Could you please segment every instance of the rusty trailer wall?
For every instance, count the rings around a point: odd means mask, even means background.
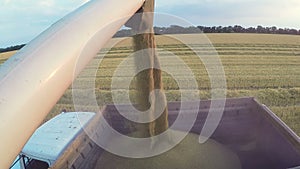
[[[264,168],[276,169],[291,168],[291,167],[300,166],[300,138],[291,130],[272,112],[265,106],[260,104],[253,98],[239,98],[237,99],[226,99],[226,103],[223,116],[216,130],[211,138],[229,148],[239,156],[243,169]],[[126,134],[130,132],[130,128],[123,127],[128,125],[128,120],[120,116],[114,105],[109,105],[105,108],[104,113],[112,126],[121,133]],[[207,117],[209,109],[210,109],[211,101],[200,101],[200,107],[196,121],[190,132],[200,134]],[[169,114],[170,127],[176,119],[180,108],[180,102],[172,102],[168,104]],[[176,130],[182,130],[188,124],[180,124]],[[186,116],[188,117],[190,110],[183,110]],[[122,110],[126,110],[126,105],[123,105]]]
[[[211,139],[215,140],[231,150],[238,155],[240,161],[243,169],[263,168],[274,169],[282,169],[300,166],[300,138],[294,133],[265,106],[260,104],[253,98],[240,98],[238,99],[227,99],[222,119],[219,124]],[[78,169],[91,168],[96,164],[97,160],[103,151],[100,147],[95,144],[84,131],[69,148],[64,154],[58,163],[53,168],[57,169],[66,168]],[[103,109],[102,113],[109,124],[120,133],[127,134],[132,130],[128,124],[128,120],[119,114],[114,105],[108,105]],[[212,101],[200,101],[200,107],[196,121],[190,132],[200,134],[204,124]],[[93,135],[93,139],[97,139],[105,137],[109,143],[109,136],[98,133],[97,130],[99,130],[100,113],[97,115],[85,130],[90,136]],[[168,104],[169,114],[170,127],[176,119],[180,108],[180,102],[172,102]],[[187,124],[181,124],[175,129],[180,130]],[[184,110],[185,116],[189,115],[190,110]],[[122,110],[126,110],[126,105],[122,105]]]

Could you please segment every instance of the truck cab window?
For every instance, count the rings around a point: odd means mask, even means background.
[[[48,163],[34,159],[31,158],[24,155],[20,155],[14,162],[11,166],[10,169],[48,169],[49,167]]]
[[[48,169],[49,167],[49,165],[45,162],[33,159],[28,159],[27,163],[26,164],[26,169]]]

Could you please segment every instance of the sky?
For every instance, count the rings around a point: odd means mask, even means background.
[[[300,0],[188,0],[184,1],[180,0],[156,0],[156,12],[168,14],[185,19],[188,22],[196,26],[219,26],[240,25],[246,27],[261,25],[264,26],[276,26],[282,28],[291,28],[300,29]],[[27,43],[65,15],[79,7],[89,0],[0,0],[0,48],[7,47],[20,44]]]

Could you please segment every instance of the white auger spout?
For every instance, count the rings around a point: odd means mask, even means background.
[[[74,78],[74,71],[78,57],[84,54],[84,58],[80,58],[80,63],[79,67],[83,69],[86,64],[94,57],[99,50],[126,22],[143,4],[145,0],[91,0],[81,7],[68,15],[56,23],[32,41],[0,67],[0,134],[1,138],[0,149],[0,168],[5,169],[9,167],[32,134],[72,82]],[[101,38],[92,38],[97,34],[101,34]]]

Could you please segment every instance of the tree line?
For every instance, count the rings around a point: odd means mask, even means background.
[[[26,45],[24,44],[20,44],[22,45],[17,45],[4,48],[0,48],[0,53],[12,51],[18,50],[24,47]]]
[[[164,34],[181,34],[202,33],[252,33],[273,34],[285,34],[296,35],[300,35],[300,30],[293,29],[289,28],[277,28],[276,26],[268,27],[259,26],[255,27],[248,27],[246,28],[239,25],[231,26],[198,26],[184,27],[176,25],[172,25],[169,27],[154,27],[154,30],[155,34],[159,35]],[[129,29],[124,29],[117,32],[117,34],[113,37],[124,37],[131,36],[132,34],[131,30]]]
[[[254,33],[273,34],[287,34],[296,35],[300,35],[300,30],[293,29],[289,28],[278,28],[275,26],[269,27],[265,27],[261,26],[244,28],[244,27],[237,25],[233,26],[224,26],[226,27],[218,26],[219,27],[214,26],[210,27],[200,26],[196,27],[198,28],[204,33]]]
[[[198,26],[184,27],[176,25],[172,25],[168,27],[154,27],[154,30],[155,34],[159,35],[166,34],[182,34],[203,33],[252,33],[273,34],[285,34],[296,35],[300,35],[300,30],[293,29],[289,28],[277,28],[276,26],[268,27],[259,26],[255,27],[249,27],[245,28],[239,25],[231,26]],[[115,34],[114,37],[128,37],[133,35],[132,31],[129,29],[122,29]],[[23,45],[18,45],[12,46],[5,48],[0,48],[0,53],[18,50],[25,46],[25,44],[21,44]]]

